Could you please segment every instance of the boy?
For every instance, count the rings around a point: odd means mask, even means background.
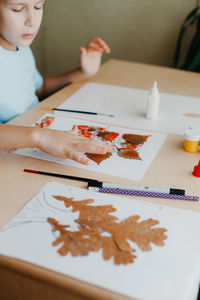
[[[98,71],[101,61],[102,52],[110,53],[110,50],[103,40],[95,38],[90,41],[87,48],[80,47],[80,68],[76,69],[64,74],[48,77],[43,80],[36,68],[34,59],[31,51],[29,47],[38,32],[41,23],[43,12],[43,7],[45,0],[0,0],[0,123],[4,123],[38,103],[38,98],[42,99],[63,87],[68,83],[85,79],[93,75]],[[106,144],[86,139],[78,136],[76,127],[67,133],[39,128],[0,124],[0,149],[32,148],[36,147],[45,152],[51,155],[62,158],[68,158],[84,164],[88,164],[89,160],[82,157],[78,152],[105,153],[112,150]]]

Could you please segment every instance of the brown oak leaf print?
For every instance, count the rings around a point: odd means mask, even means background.
[[[61,196],[55,196],[53,197],[59,201],[63,201],[66,207],[72,207],[72,212],[76,212],[79,211],[79,217],[75,221],[78,225],[78,231],[70,231],[70,225],[62,225],[53,218],[48,218],[47,220],[49,224],[51,224],[53,232],[59,232],[59,235],[53,243],[53,246],[60,246],[58,253],[63,256],[67,255],[69,253],[73,256],[83,256],[87,255],[91,252],[98,252],[101,248],[104,261],[113,258],[115,265],[132,263],[136,257],[135,252],[137,251],[131,247],[129,240],[134,242],[139,246],[142,251],[150,251],[152,248],[151,244],[154,244],[158,246],[164,246],[164,240],[168,237],[164,234],[167,230],[165,228],[153,227],[159,224],[159,221],[151,219],[144,220],[139,222],[140,216],[137,215],[129,217],[119,223],[117,217],[111,214],[117,211],[112,205],[104,205],[100,206],[90,205],[95,201],[92,199],[87,199],[79,201],[76,201],[72,198]]]

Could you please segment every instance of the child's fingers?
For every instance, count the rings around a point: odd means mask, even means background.
[[[85,165],[89,165],[90,162],[89,159],[85,158],[76,152],[68,152],[67,150],[66,154],[66,158],[73,160],[77,162]]]
[[[86,55],[87,51],[85,47],[80,47],[80,60],[83,60]]]
[[[99,46],[102,50],[103,51],[107,53],[110,53],[111,51],[109,47],[105,42],[106,41],[101,40],[103,39],[97,38],[98,44]]]
[[[97,47],[100,48],[103,46],[103,40],[99,38],[94,38],[90,40],[88,46],[88,47],[95,48]]]
[[[87,53],[92,52],[97,52],[102,53],[103,52],[102,49],[95,47],[97,48],[91,47],[87,47],[86,49]]]
[[[112,151],[112,146],[108,146],[107,144],[101,142],[89,140],[87,140],[81,143],[77,144],[76,151],[79,152],[87,152],[99,154],[104,154]]]
[[[72,129],[73,130],[68,131],[73,134],[78,134],[78,126],[76,125],[74,125]]]
[[[86,52],[86,48],[84,47],[80,47],[80,51],[82,55],[83,53],[83,56]]]
[[[89,42],[88,47],[89,48],[93,49],[94,51],[98,51],[103,52],[103,51],[107,53],[110,53],[110,49],[106,43],[100,38],[94,38]],[[99,50],[96,50],[97,49]]]
[[[80,156],[79,162],[82,164],[87,165],[91,164],[90,163],[90,160]]]

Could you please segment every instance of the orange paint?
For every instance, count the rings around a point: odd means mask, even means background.
[[[79,135],[80,135],[87,138],[91,138],[92,134],[92,133],[89,132],[90,128],[89,126],[85,125],[78,125],[78,127]]]
[[[48,116],[46,117],[40,121],[41,122],[35,124],[36,127],[44,128],[44,127],[46,128],[50,126],[54,120],[56,118],[53,116]]]
[[[112,141],[116,139],[119,135],[119,133],[106,131],[102,131],[98,133],[97,136],[100,137],[105,141]]]
[[[122,148],[119,148],[119,150],[127,150],[130,149],[128,150],[132,149],[132,150],[137,148],[139,146],[134,144],[133,144],[126,142],[121,144]]]

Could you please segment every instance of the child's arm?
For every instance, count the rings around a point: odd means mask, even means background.
[[[70,131],[66,133],[66,132],[35,127],[31,127],[8,125],[0,124],[0,150],[7,150],[21,148],[32,148],[36,147],[42,151],[53,156],[64,159],[71,159],[78,162],[86,165],[89,164],[89,160],[81,156],[78,152],[87,152],[91,153],[104,154],[111,151],[112,147],[100,142],[88,139],[77,135],[78,130],[76,126]]]
[[[87,48],[83,47],[80,48],[80,68],[76,69],[60,75],[46,77],[42,86],[37,92],[38,98],[42,99],[57,91],[65,86],[70,83],[80,81],[86,79],[91,76],[97,73],[99,69],[101,62],[102,53],[104,52],[108,53],[111,51],[107,45],[102,39],[98,38],[93,38],[88,44]]]

